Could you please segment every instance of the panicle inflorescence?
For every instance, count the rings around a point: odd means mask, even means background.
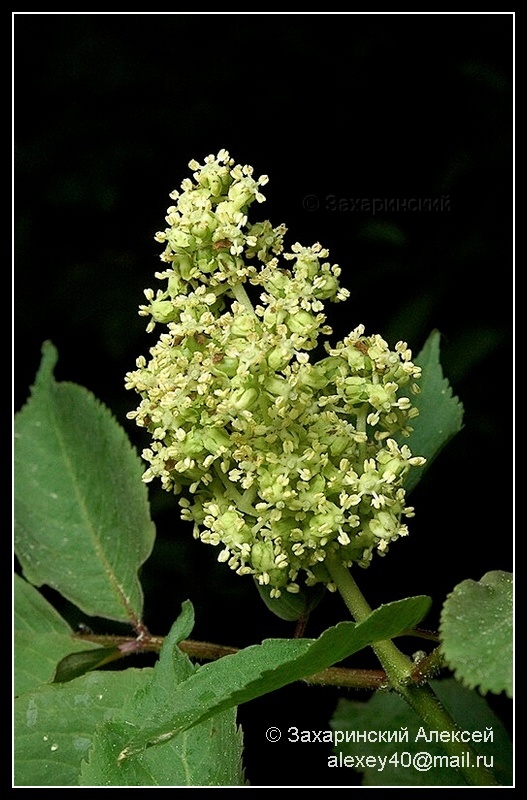
[[[159,477],[164,489],[179,495],[183,518],[194,523],[194,536],[219,548],[218,560],[270,587],[272,596],[279,596],[282,589],[297,593],[302,583],[330,582],[323,565],[328,554],[337,555],[344,564],[369,565],[373,552],[386,553],[389,543],[408,533],[402,519],[414,513],[405,503],[404,478],[408,470],[425,462],[398,441],[411,433],[411,420],[417,413],[409,397],[418,390],[419,371],[405,342],[399,342],[392,351],[380,335],[366,335],[361,325],[333,347],[326,342],[326,356],[313,363],[309,354],[330,331],[324,311],[324,301],[344,301],[350,293],[339,285],[340,268],[327,261],[328,252],[317,243],[308,248],[295,243],[287,253],[283,249],[285,226],[247,220],[250,204],[265,201],[260,191],[268,177],[253,178],[253,167],[237,165],[225,149],[201,164],[190,162],[194,180],[185,179],[166,214],[167,228],[154,237],[166,246],[160,258],[166,267],[155,276],[167,282],[165,290],[145,290],[146,301],[138,313],[150,318],[147,330],[163,325],[159,339],[150,351],[150,359],[138,357],[135,370],[126,375],[126,386],[142,396],[138,409],[127,415],[149,431],[153,442],[142,454],[149,466],[142,478],[147,482]],[[248,293],[258,293],[260,303],[253,306]]]

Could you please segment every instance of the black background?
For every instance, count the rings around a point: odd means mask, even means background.
[[[405,338],[416,354],[433,328],[441,330],[443,370],[465,406],[465,427],[428,472],[411,497],[417,512],[408,536],[357,576],[372,606],[414,594],[430,594],[435,601],[427,625],[434,629],[443,599],[463,578],[480,579],[488,570],[512,570],[511,494],[512,282],[512,18],[511,14],[100,14],[14,14],[14,177],[15,221],[14,301],[15,411],[24,403],[39,364],[42,341],[50,339],[60,351],[56,377],[85,385],[110,407],[139,450],[147,443],[124,415],[136,405],[136,396],[124,390],[124,375],[155,341],[136,312],[146,287],[155,288],[161,248],[152,237],[162,227],[170,193],[190,174],[187,164],[225,147],[238,162],[270,176],[265,202],[254,213],[289,227],[287,244],[321,242],[342,269],[342,282],[352,293],[348,303],[327,309],[337,340],[360,322],[392,343]],[[249,578],[241,579],[216,562],[216,550],[193,541],[174,500],[152,485],[151,502],[159,539],[143,571],[146,622],[154,634],[165,635],[187,597],[197,610],[193,637],[238,647],[292,633],[293,626],[274,618],[260,601]],[[320,746],[269,745],[263,735],[269,725],[325,729],[341,691],[295,685],[239,709],[245,731],[247,778],[255,785],[315,785],[353,782],[354,776],[324,769],[327,752]],[[312,615],[306,634],[314,636],[346,615],[342,602],[330,595]],[[443,211],[403,211],[405,200],[436,200]],[[368,211],[374,199],[396,199],[401,210]],[[508,723],[508,702],[491,700]],[[375,666],[366,652],[350,663]],[[89,622],[100,633],[112,628],[104,621]],[[63,612],[76,622],[76,611],[66,606]],[[409,653],[421,645],[403,641]]]

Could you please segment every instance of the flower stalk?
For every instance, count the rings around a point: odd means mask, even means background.
[[[411,679],[416,665],[399,650],[392,640],[374,642],[372,647],[382,665],[392,689],[401,695],[422,720],[429,730],[445,734],[440,743],[448,755],[457,757],[458,768],[469,785],[486,786],[499,785],[491,771],[479,763],[477,755],[469,744],[457,740],[456,736],[459,732],[459,728],[437,697],[428,683],[417,685]],[[350,572],[336,559],[328,559],[326,566],[348,609],[357,623],[364,621],[371,614],[371,609]],[[467,761],[476,766],[466,766]]]

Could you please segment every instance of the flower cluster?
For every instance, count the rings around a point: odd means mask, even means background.
[[[324,301],[344,301],[350,293],[339,285],[340,268],[327,262],[328,252],[318,244],[306,248],[296,243],[289,252],[283,252],[284,225],[273,228],[269,221],[249,223],[247,213],[252,203],[265,201],[259,189],[268,181],[265,175],[256,180],[251,167],[237,165],[224,149],[201,164],[190,162],[194,180],[185,179],[166,215],[167,228],[154,237],[166,247],[160,258],[167,267],[155,276],[167,282],[164,290],[145,290],[146,301],[139,313],[150,318],[147,331],[162,323],[163,329],[147,360],[142,355],[126,378],[126,386],[141,395],[140,407],[127,415],[150,432],[153,444],[142,453],[149,465],[143,480],[159,478],[165,489],[179,495],[183,518],[194,522],[195,537],[220,548],[218,558],[240,574],[251,574],[277,598],[283,589],[298,593],[301,583],[330,582],[322,565],[328,554],[337,555],[344,564],[368,565],[375,550],[384,555],[390,543],[408,532],[401,518],[411,516],[414,510],[406,505],[403,481],[408,470],[425,462],[397,442],[411,432],[410,422],[417,412],[407,395],[417,392],[420,373],[404,341],[391,348],[379,335],[366,336],[361,325],[335,346],[325,345],[327,356],[313,363],[309,354],[331,330],[326,324]]]

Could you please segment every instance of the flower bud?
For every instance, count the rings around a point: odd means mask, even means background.
[[[257,400],[258,396],[258,390],[254,387],[245,388],[241,387],[232,392],[230,399],[231,406],[238,411],[247,410],[251,408]]]
[[[282,370],[290,361],[292,357],[292,349],[283,344],[281,344],[272,349],[267,356],[267,362],[271,370],[275,371]]]
[[[228,434],[224,429],[210,427],[203,430],[202,435],[202,442],[204,447],[212,454],[217,454],[222,448],[227,449],[230,444],[230,438]]]
[[[157,322],[165,324],[174,320],[177,316],[177,310],[171,301],[161,300],[154,299],[151,303],[149,308],[152,318]]]
[[[243,182],[234,182],[229,189],[228,195],[229,199],[233,204],[234,210],[241,210],[245,206],[251,202],[255,195],[255,193],[248,184],[246,180]]]
[[[248,337],[255,329],[256,320],[253,314],[245,313],[243,312],[235,314],[231,327],[231,331],[232,335],[243,339]]]
[[[293,314],[290,314],[287,320],[288,327],[293,333],[304,334],[307,338],[316,327],[316,322],[312,314],[306,311],[300,310]]]

